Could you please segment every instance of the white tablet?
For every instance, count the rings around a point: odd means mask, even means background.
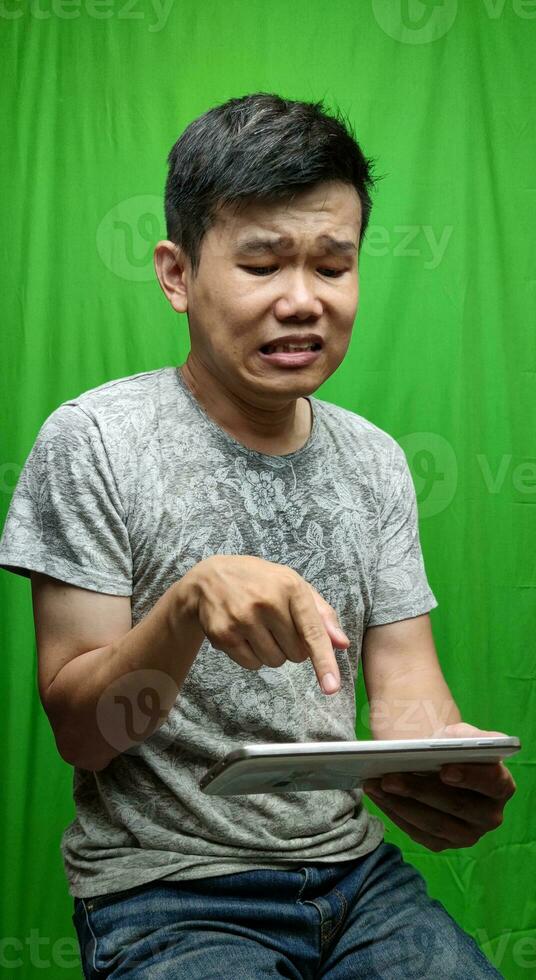
[[[467,762],[497,762],[519,751],[521,747],[518,737],[491,737],[485,738],[463,738],[321,742],[260,744],[247,744],[231,752],[208,770],[199,783],[201,790],[208,795],[225,795],[301,792],[338,789],[343,790],[353,789],[368,778],[380,777],[388,773],[437,771],[446,763]]]

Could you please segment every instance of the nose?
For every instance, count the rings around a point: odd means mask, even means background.
[[[301,319],[306,319],[312,316],[317,317],[321,316],[323,309],[321,301],[317,294],[318,284],[299,270],[289,272],[281,286],[281,293],[275,304],[275,313],[278,318],[283,319],[294,317]]]

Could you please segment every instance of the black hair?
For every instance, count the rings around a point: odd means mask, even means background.
[[[373,160],[365,157],[349,124],[337,109],[335,116],[325,113],[323,101],[313,102],[291,101],[274,94],[261,92],[232,99],[207,111],[188,125],[168,155],[168,175],[165,188],[165,213],[168,239],[182,247],[189,259],[195,276],[199,266],[202,239],[215,220],[220,207],[231,205],[238,209],[252,199],[268,203],[283,200],[322,181],[338,180],[353,186],[359,196],[362,211],[359,250],[366,230],[372,205],[370,193],[379,178],[372,174]]]

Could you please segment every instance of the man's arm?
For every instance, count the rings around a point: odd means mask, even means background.
[[[445,725],[461,722],[461,716],[442,673],[433,638],[429,613],[414,618],[369,628],[365,633],[362,652],[362,666],[370,709],[370,726],[374,739],[401,739],[424,738],[432,735]]]
[[[117,756],[144,741],[164,724],[205,637],[192,609],[189,573],[169,587],[142,620],[132,627],[129,597],[102,594],[76,587],[43,574],[31,572],[32,592],[38,656],[39,692],[62,758],[71,765],[93,771],[101,771]]]
[[[441,671],[433,639],[429,617],[427,613],[412,619],[369,628],[364,637],[362,659],[364,679],[370,706],[370,725],[374,738],[463,737],[500,735],[505,733],[484,731],[463,722]],[[404,773],[366,781],[364,788],[373,801],[402,829],[413,839],[435,852],[448,848],[471,846],[485,833],[502,824],[504,807],[517,788],[512,777],[503,763],[465,764],[442,766],[440,773],[417,775]],[[462,776],[456,781],[448,779],[457,769]]]

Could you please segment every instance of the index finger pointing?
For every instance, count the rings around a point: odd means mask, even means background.
[[[340,675],[331,640],[324,623],[316,607],[310,591],[302,589],[296,594],[292,595],[290,602],[291,613],[298,634],[309,655],[319,683],[326,694],[336,693],[340,687]]]

